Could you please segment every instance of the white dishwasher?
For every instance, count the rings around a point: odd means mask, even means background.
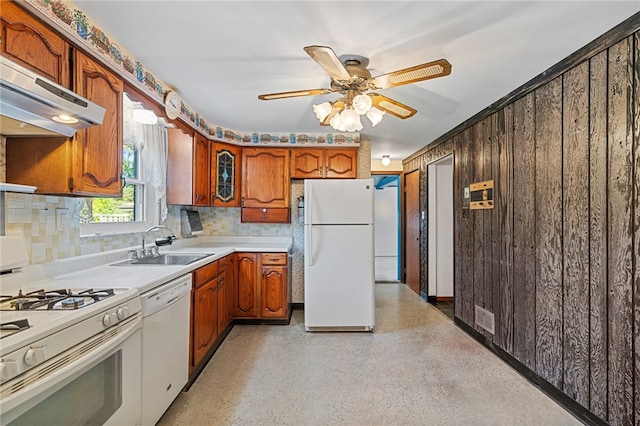
[[[191,273],[167,283],[141,295],[143,321],[142,340],[142,426],[154,426],[180,392],[188,380],[190,313],[190,292],[192,285]]]

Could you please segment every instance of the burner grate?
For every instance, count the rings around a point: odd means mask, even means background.
[[[77,291],[70,290],[47,290],[41,289],[23,294],[21,289],[16,296],[0,296],[0,310],[24,311],[27,310],[67,310],[78,309],[89,305],[114,295],[114,289],[89,289]]]

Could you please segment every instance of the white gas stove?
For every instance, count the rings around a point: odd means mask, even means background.
[[[140,419],[140,373],[141,329],[142,319],[140,298],[137,290],[122,288],[98,289],[84,288],[49,288],[45,282],[34,288],[31,284],[15,285],[8,276],[12,273],[6,271],[0,278],[0,406],[0,425],[19,419],[21,423],[34,424],[47,423],[47,412],[60,405],[69,405],[69,413],[82,406],[80,415],[76,413],[61,422],[67,424],[136,424]],[[95,394],[87,395],[77,391],[79,386],[95,386]],[[56,287],[62,283],[57,279]]]

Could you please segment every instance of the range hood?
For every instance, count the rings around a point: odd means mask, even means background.
[[[101,124],[104,117],[105,109],[94,103],[18,64],[0,55],[0,135],[7,136],[73,136],[77,130]]]

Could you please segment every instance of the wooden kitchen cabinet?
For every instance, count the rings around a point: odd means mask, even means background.
[[[70,75],[70,45],[55,32],[32,16],[15,2],[3,0],[0,4],[1,11],[0,24],[0,54],[67,88],[71,86]]]
[[[234,313],[234,292],[237,286],[238,278],[238,269],[237,256],[235,253],[224,257],[227,259],[226,280],[225,278],[226,286],[226,302],[227,324],[228,326],[233,321]]]
[[[218,298],[217,319],[218,323],[217,327],[218,331],[218,335],[222,333],[225,330],[229,323],[227,297],[227,293],[229,290],[227,279],[227,272],[229,265],[228,259],[229,255],[217,261],[219,262],[219,272],[217,280],[218,282]]]
[[[262,318],[286,318],[288,311],[287,253],[264,253],[260,255],[261,261],[260,302],[260,311],[259,316]]]
[[[289,302],[287,253],[237,253],[238,274],[234,299],[234,316],[241,318],[272,319],[287,319]]]
[[[241,216],[242,223],[256,221],[264,223],[290,223],[289,207],[290,193],[290,174],[289,149],[272,148],[268,149],[262,148],[243,148],[242,153],[242,194],[241,205],[243,209]],[[244,210],[246,209],[259,209],[257,210]]]
[[[233,313],[234,317],[256,317],[258,308],[257,280],[258,268],[258,255],[255,253],[236,253],[237,269],[237,280],[234,291],[234,298]]]
[[[167,176],[167,203],[179,205],[210,206],[210,141],[179,122],[175,129],[168,129],[168,153]]]
[[[191,363],[190,368],[192,369],[198,366],[215,342],[219,332],[218,314],[219,304],[219,261],[215,261],[198,269],[193,272],[192,326],[191,345]]]
[[[80,95],[104,107],[106,111],[102,124],[85,129],[78,130],[72,138],[42,137],[7,138],[7,180],[14,183],[37,186],[36,193],[64,195],[121,197],[122,183],[123,128],[123,81],[114,74],[81,52],[74,51],[74,90]]]
[[[216,207],[240,207],[240,200],[239,181],[241,165],[241,146],[215,142],[217,143],[212,144],[211,157],[211,191],[212,205]]]
[[[291,150],[291,178],[297,179],[318,178],[356,178],[357,174],[357,149],[315,148],[317,149],[296,148]]]

